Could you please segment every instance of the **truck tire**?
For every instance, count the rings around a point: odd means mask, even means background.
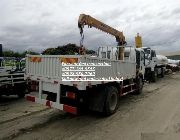
[[[157,80],[157,71],[156,70],[152,72],[152,77],[151,81],[155,83]]]
[[[136,86],[137,89],[135,93],[137,95],[141,94],[143,89],[143,79],[140,77],[138,77],[136,82],[138,83],[136,83],[137,87]]]
[[[110,87],[106,87],[105,91],[107,96],[105,102],[104,106],[104,110],[103,112],[105,116],[109,116],[115,113],[118,108],[119,102],[119,96],[117,88],[112,86],[108,86]]]
[[[20,85],[16,87],[18,89],[13,92],[16,92],[19,98],[24,98],[26,96],[24,95],[28,93],[28,90],[26,86],[25,85]],[[21,86],[21,88],[19,87]]]

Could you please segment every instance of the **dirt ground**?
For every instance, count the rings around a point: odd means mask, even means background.
[[[79,116],[73,116],[54,109],[49,109],[43,106],[33,103],[26,101],[23,99],[18,99],[15,97],[3,97],[0,100],[0,139],[31,140],[44,140],[75,139],[82,140],[86,139],[91,140],[97,140],[101,139],[106,140],[112,139],[113,140],[161,140],[170,140],[180,140],[180,73],[174,73],[176,74],[168,75],[164,79],[159,79],[157,83],[145,84],[142,94],[137,96],[133,95],[129,95],[122,97],[120,101],[120,105],[118,111],[113,115],[109,117],[103,117],[99,114],[94,112],[89,112]]]

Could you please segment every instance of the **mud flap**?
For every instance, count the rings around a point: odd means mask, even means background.
[[[98,87],[100,88],[90,90],[88,93],[89,101],[88,100],[89,109],[94,111],[103,112],[104,106],[105,101],[107,97],[105,90],[105,87]]]

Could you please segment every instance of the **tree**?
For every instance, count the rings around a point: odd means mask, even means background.
[[[3,56],[6,57],[11,57],[22,58],[26,56],[26,54],[36,55],[40,54],[39,53],[32,51],[25,51],[21,53],[12,51],[13,50],[6,50],[8,51],[3,51]]]
[[[25,57],[27,54],[34,55],[39,55],[39,53],[32,51],[24,51],[21,55],[21,57]]]
[[[79,51],[80,47],[75,44],[73,44],[69,43],[69,44],[61,46],[59,46],[55,48],[48,48],[42,52],[42,54],[47,55],[74,55],[79,53]],[[91,50],[86,50],[86,53],[89,54],[95,54],[95,51]]]
[[[56,51],[56,49],[54,48],[48,48],[42,52],[42,54],[51,55],[55,55]]]
[[[6,57],[14,57],[14,52],[11,50],[5,50],[7,51],[3,51],[3,56]]]
[[[79,53],[79,51],[80,47],[75,44],[73,44],[69,43],[69,44],[61,46],[59,46],[55,48],[49,48],[45,49],[42,53],[44,55],[74,55]],[[17,52],[15,52],[11,50],[5,50],[7,51],[3,51],[3,56],[6,57],[10,57],[23,58],[28,54],[34,55],[38,55],[40,54],[36,52],[31,50],[22,52],[23,53]],[[90,50],[86,49],[86,54],[94,54],[97,53],[93,50]]]
[[[97,53],[93,50],[86,50],[86,54],[90,54],[95,55]]]

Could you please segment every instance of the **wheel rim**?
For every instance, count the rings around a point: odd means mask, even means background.
[[[117,103],[117,94],[116,93],[112,93],[111,97],[110,98],[110,110],[113,110],[111,111],[115,110]]]

